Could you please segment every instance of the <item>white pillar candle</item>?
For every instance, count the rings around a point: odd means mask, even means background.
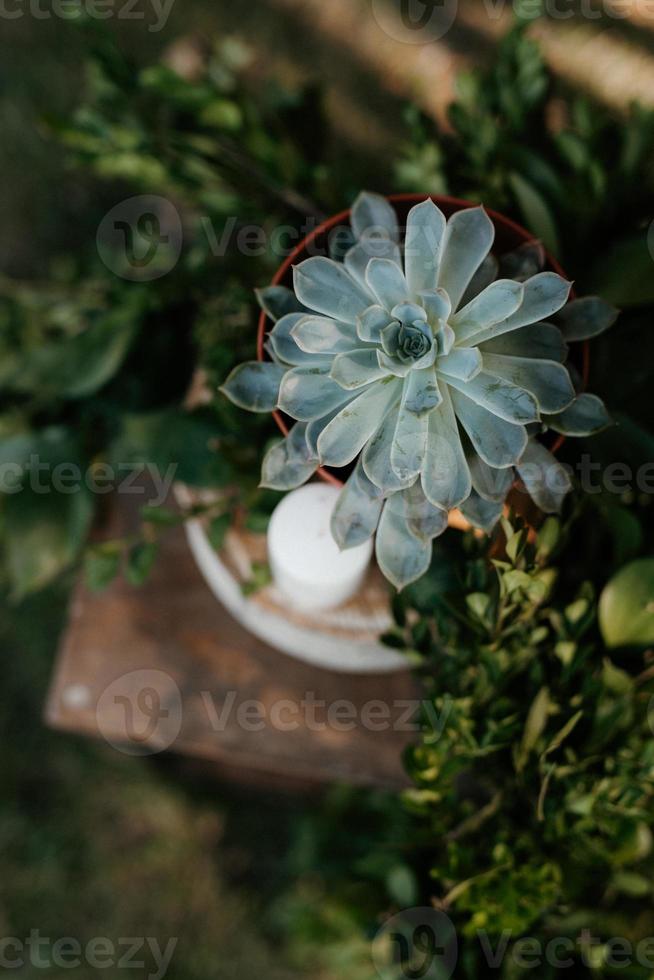
[[[338,488],[322,483],[311,483],[291,492],[278,504],[270,520],[268,532],[268,554],[270,567],[275,585],[294,607],[308,611],[332,608],[346,601],[354,595],[361,585],[372,554],[372,541],[341,552],[331,534],[330,519],[340,492]]]

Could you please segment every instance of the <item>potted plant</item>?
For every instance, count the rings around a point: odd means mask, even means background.
[[[501,215],[449,198],[384,197],[362,192],[351,209],[351,244],[341,259],[325,254],[348,213],[337,215],[306,238],[280,269],[271,287],[260,291],[259,360],[238,366],[221,389],[235,404],[252,411],[273,412],[285,437],[263,460],[262,485],[291,491],[315,475],[344,484],[330,526],[340,548],[356,547],[376,534],[376,557],[383,574],[399,589],[421,577],[430,565],[433,539],[445,531],[451,513],[458,510],[472,526],[489,533],[497,523],[517,478],[543,512],[557,511],[570,487],[569,474],[540,439],[550,430],[557,437],[596,433],[610,422],[602,401],[583,391],[588,372],[587,340],[612,325],[618,312],[595,296],[571,300],[571,286],[556,263],[527,232]],[[578,367],[569,360],[568,342],[584,342]]]

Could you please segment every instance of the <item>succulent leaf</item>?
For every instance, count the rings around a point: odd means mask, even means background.
[[[320,459],[323,464],[338,467],[347,465],[355,458],[375,432],[379,424],[379,420],[384,418],[391,407],[399,392],[399,383],[393,378],[388,378],[381,384],[371,385],[360,395],[339,412],[323,431],[318,440],[318,450]]]
[[[438,364],[438,370],[449,376],[465,382],[471,380],[479,374],[482,369],[482,357],[480,351],[476,348],[459,347],[452,350],[446,355],[440,358]]]
[[[432,552],[432,543],[418,537],[409,529],[402,494],[396,494],[389,498],[384,506],[378,528],[376,540],[376,555],[379,566],[386,577],[399,591],[407,585],[421,577],[429,568]]]
[[[319,465],[317,455],[312,454],[306,439],[307,423],[296,423],[286,438],[278,442],[270,448],[263,459],[261,486],[275,490],[286,491],[297,488],[307,481],[315,472]]]
[[[466,456],[470,470],[473,489],[478,496],[489,502],[503,504],[514,481],[514,472],[512,468],[502,469],[495,469],[487,465],[475,452],[471,451]]]
[[[421,475],[422,487],[426,497],[434,506],[449,510],[459,506],[471,491],[471,479],[448,387],[444,386],[442,392],[442,404],[439,410],[429,413],[427,452]]]
[[[395,403],[378,426],[374,434],[365,447],[362,454],[362,463],[364,472],[370,481],[382,491],[387,493],[397,491],[411,484],[412,480],[402,481],[391,465],[391,451],[397,423],[397,419],[400,405],[399,396]]]
[[[519,309],[507,319],[485,329],[474,335],[475,343],[479,344],[532,323],[546,319],[561,309],[567,301],[572,285],[556,273],[542,272],[524,282],[523,302]]]
[[[330,356],[308,353],[299,347],[292,332],[294,327],[306,317],[306,313],[297,312],[287,314],[279,319],[268,336],[268,340],[273,352],[278,359],[288,364],[296,366],[303,365],[319,366],[321,362],[328,364],[330,360]]]
[[[342,388],[350,390],[363,387],[388,375],[388,371],[379,365],[376,348],[351,350],[337,355],[332,362],[331,376]]]
[[[493,502],[485,499],[473,489],[469,497],[460,507],[462,513],[472,526],[489,534],[498,522],[503,512],[504,502]]]
[[[482,206],[457,212],[448,220],[443,249],[443,254],[440,266],[438,285],[446,291],[450,299],[453,311],[457,311],[462,298],[474,275],[489,253],[495,236],[494,226]]]
[[[413,370],[409,373],[405,382],[403,405],[406,411],[419,415],[428,414],[440,405],[442,401],[442,395],[439,388],[435,367]]]
[[[343,550],[361,545],[373,535],[377,527],[384,502],[380,491],[368,479],[363,471],[360,459],[340,494],[331,518],[331,529],[333,536],[339,547]]]
[[[293,368],[285,374],[279,389],[278,407],[297,421],[308,421],[322,417],[334,409],[343,405],[349,400],[349,394],[328,376],[329,366],[324,368],[304,367]]]
[[[367,291],[366,270],[371,258],[383,258],[393,262],[401,269],[401,255],[399,247],[395,242],[385,238],[375,237],[366,233],[345,255],[344,264],[346,269],[357,283]]]
[[[457,343],[462,343],[472,338],[482,330],[505,320],[519,309],[523,300],[524,288],[521,284],[508,280],[497,280],[480,293],[468,304],[451,317],[450,324],[455,332]]]
[[[393,319],[388,312],[378,305],[371,305],[363,314],[357,318],[357,332],[359,339],[365,342],[369,342],[381,344],[381,335],[383,330],[393,322]]]
[[[532,394],[523,388],[486,371],[481,371],[472,380],[463,382],[451,375],[441,374],[452,388],[463,394],[487,412],[515,425],[521,425],[540,420],[538,405]]]
[[[522,480],[528,493],[540,509],[547,513],[559,513],[564,499],[571,489],[571,481],[567,470],[542,444],[532,440],[526,448],[522,458],[517,466],[518,473]]]
[[[493,255],[489,253],[483,261],[473,276],[460,301],[460,307],[464,307],[498,277],[499,263],[497,258]],[[505,278],[513,278],[517,279],[517,277],[506,275]]]
[[[481,354],[490,353],[564,362],[568,353],[568,349],[560,330],[552,324],[544,322],[539,322],[522,327],[510,333],[501,335],[480,345]]]
[[[287,371],[287,367],[275,363],[254,361],[245,363],[236,367],[230,374],[220,390],[238,407],[255,412],[270,412],[276,407],[281,383]]]
[[[604,430],[612,424],[611,418],[604,404],[600,398],[592,394],[582,393],[576,397],[575,401],[559,414],[548,416],[545,421],[555,431],[568,436],[589,436]]]
[[[309,312],[298,299],[293,291],[284,286],[275,285],[255,290],[256,297],[261,307],[271,320],[276,321],[290,313],[303,312]]]
[[[408,287],[402,270],[391,260],[375,258],[370,261],[366,273],[366,281],[371,291],[380,305],[389,312],[397,305],[406,301],[408,296]]]
[[[405,503],[407,522],[410,531],[421,540],[427,541],[432,540],[444,532],[448,525],[448,514],[446,510],[436,507],[428,501],[418,481],[409,488],[401,492]]]
[[[301,302],[311,310],[356,326],[356,319],[370,304],[370,298],[339,263],[322,256],[315,256],[304,261],[293,268],[293,273],[295,292]]]
[[[538,403],[540,410],[545,413],[556,413],[562,411],[571,404],[575,397],[575,391],[568,372],[559,362],[492,354],[483,354],[484,370],[524,389],[531,393]]]
[[[597,336],[609,329],[615,322],[619,314],[618,310],[598,296],[590,296],[574,300],[559,312],[559,322],[564,338],[568,341],[579,341],[589,339]]]
[[[478,455],[491,467],[501,469],[515,465],[522,456],[526,448],[528,439],[527,431],[523,425],[513,424],[502,419],[488,411],[459,391],[451,390],[452,400],[456,414],[466,431]]]
[[[399,238],[399,229],[397,216],[391,204],[381,195],[368,192],[361,192],[353,204],[351,212],[351,224],[355,235],[358,240],[367,233],[373,232],[380,235],[386,235],[393,241],[397,242]]]
[[[342,323],[330,318],[304,314],[297,319],[291,328],[291,336],[300,350],[313,355],[327,354],[332,356],[340,352],[348,351],[356,346],[357,338],[356,330],[350,324]]]
[[[398,414],[397,423],[391,447],[391,466],[402,482],[418,478],[423,465],[427,446],[428,418],[426,414],[419,415],[407,409],[407,397],[412,396],[409,388],[410,378],[418,372],[411,372],[411,376],[404,382],[404,389]]]
[[[445,217],[438,207],[429,199],[412,208],[408,214],[405,245],[405,266],[408,295],[416,299],[422,291],[435,290],[437,283],[441,252],[446,225]]]
[[[427,314],[427,319],[431,326],[435,329],[439,327],[441,322],[446,321],[450,315],[452,307],[450,299],[447,293],[441,288],[421,292],[418,298],[422,304]]]

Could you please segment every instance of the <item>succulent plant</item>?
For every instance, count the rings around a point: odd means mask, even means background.
[[[296,421],[287,438],[273,446],[263,461],[262,485],[288,491],[309,479],[320,465],[352,468],[333,514],[332,533],[342,549],[357,546],[376,533],[376,556],[383,573],[398,589],[422,576],[430,564],[433,539],[446,529],[450,510],[458,507],[472,525],[489,532],[499,519],[517,471],[529,493],[544,511],[558,511],[571,483],[567,472],[535,437],[548,429],[571,435],[591,434],[609,423],[605,407],[597,397],[576,391],[566,343],[592,337],[611,325],[618,312],[595,296],[568,302],[571,284],[555,273],[542,270],[546,256],[536,242],[498,259],[491,253],[495,228],[482,206],[458,211],[448,220],[430,198],[411,209],[402,242],[394,209],[384,197],[362,192],[351,210],[353,242],[342,263],[323,256],[310,257],[293,268],[294,291],[275,285],[258,293],[261,304],[275,324],[267,339],[268,362],[250,362],[235,368],[222,389],[235,404],[260,413],[279,409]]]

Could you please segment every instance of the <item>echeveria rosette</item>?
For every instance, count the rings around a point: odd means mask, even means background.
[[[489,532],[499,518],[517,472],[539,507],[556,512],[570,486],[566,471],[534,436],[550,428],[569,435],[589,434],[605,427],[609,418],[599,398],[577,393],[566,363],[567,340],[582,340],[611,326],[617,312],[594,296],[568,303],[570,284],[554,272],[540,271],[545,258],[538,245],[526,245],[498,261],[491,254],[495,228],[482,206],[459,211],[448,220],[430,199],[415,206],[409,214],[402,248],[394,210],[382,196],[362,193],[352,209],[352,227],[356,241],[341,263],[325,257],[308,258],[294,268],[294,292],[276,285],[258,294],[263,307],[275,323],[266,343],[271,362],[242,364],[229,377],[223,390],[235,403],[258,412],[278,408],[297,421],[287,438],[270,449],[263,463],[263,485],[286,491],[303,484],[321,464],[338,468],[356,463],[337,504],[331,529],[341,548],[355,547],[377,532],[376,555],[383,572],[399,589],[420,577],[429,567],[433,539],[446,529],[450,509],[459,508],[472,525]]]

